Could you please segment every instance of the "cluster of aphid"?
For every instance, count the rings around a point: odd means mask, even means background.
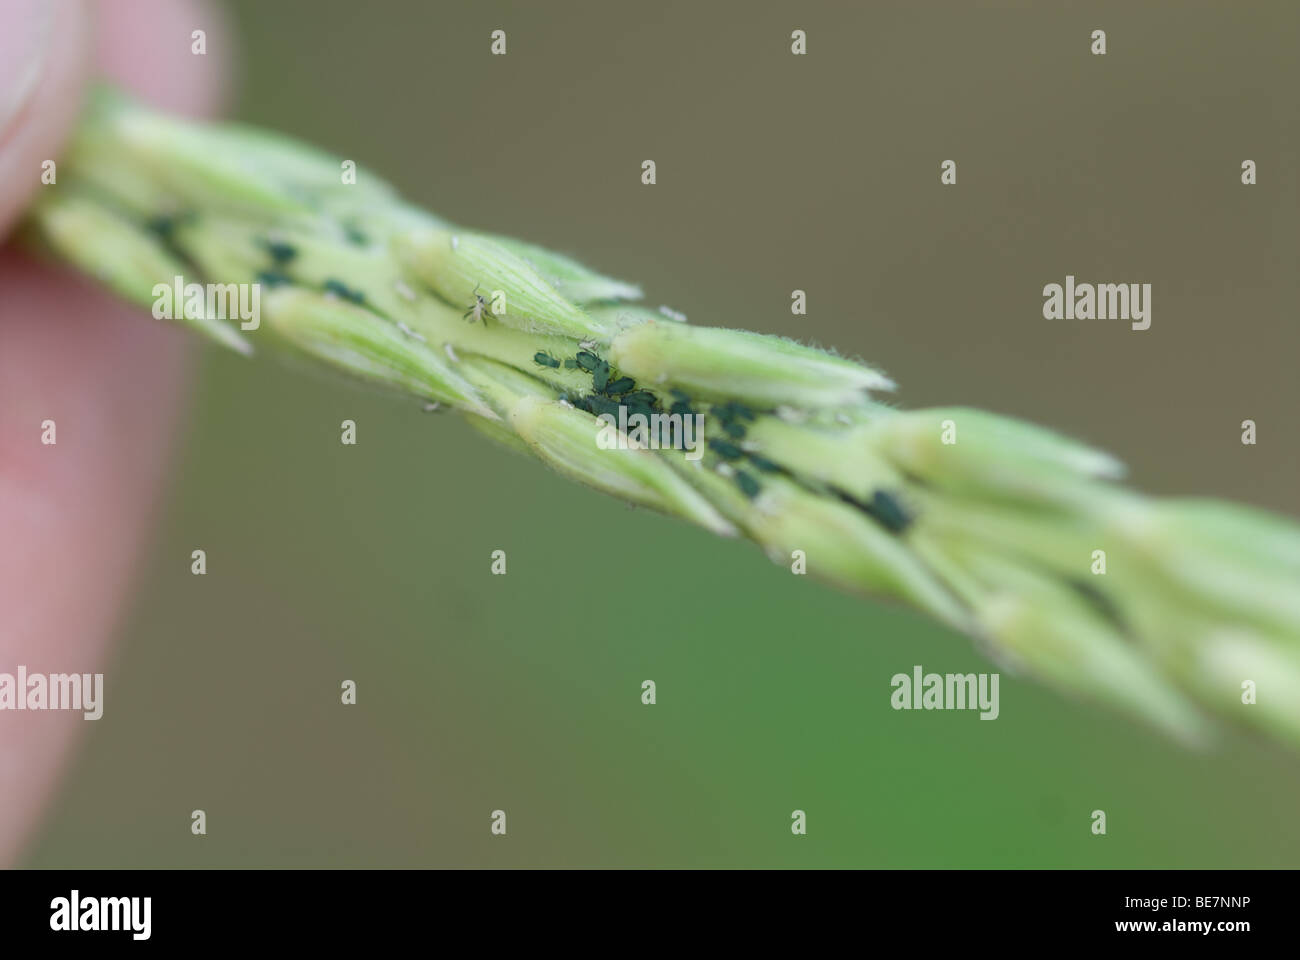
[[[538,365],[553,369],[580,369],[592,375],[593,393],[586,395],[567,394],[563,398],[566,402],[593,415],[608,414],[617,417],[619,406],[627,407],[628,415],[639,413],[647,417],[663,411],[659,397],[651,391],[637,388],[633,378],[614,375],[608,362],[589,350],[581,349],[575,356],[562,361],[546,352],[535,353],[534,360]],[[707,441],[710,450],[720,458],[719,472],[732,478],[747,498],[754,499],[763,488],[755,474],[790,474],[785,467],[746,447],[744,442],[749,426],[759,414],[738,400],[709,406],[706,412],[718,421],[728,439],[712,438]],[[869,501],[863,501],[841,491],[836,492],[844,502],[868,514],[893,533],[901,533],[911,524],[911,518],[896,497],[883,490],[876,490]],[[671,391],[674,401],[667,412],[684,418],[696,415],[688,394],[675,389]]]
[[[727,403],[713,406],[710,412],[720,423],[730,440],[711,438],[708,442],[710,449],[724,460],[724,464],[746,496],[752,499],[760,492],[761,486],[753,474],[738,465],[744,460],[757,471],[765,473],[787,473],[785,469],[778,464],[744,447],[743,442],[748,429],[747,424],[756,419],[755,411],[735,400]]]
[[[534,361],[542,367],[580,369],[592,374],[593,393],[586,395],[565,395],[564,401],[593,415],[608,414],[617,417],[620,406],[626,408],[628,416],[640,413],[647,418],[663,411],[660,398],[651,391],[637,388],[633,378],[613,375],[609,363],[591,351],[581,349],[575,356],[562,361],[544,352],[535,353]],[[759,482],[751,473],[737,465],[737,461],[747,460],[757,471],[783,474],[785,468],[732,442],[710,438],[708,445],[721,459],[720,472],[733,478],[743,493],[752,500],[762,490]],[[749,423],[758,415],[742,403],[734,401],[710,406],[707,412],[717,419],[728,436],[737,441],[743,440]],[[671,391],[674,401],[666,413],[684,418],[697,415],[688,394],[675,389]]]
[[[733,479],[744,495],[753,500],[763,489],[755,474],[790,474],[786,468],[744,446],[748,425],[756,419],[758,413],[739,401],[709,405],[705,411],[695,411],[689,395],[677,389],[670,390],[674,400],[666,413],[686,418],[707,411],[718,422],[728,439],[710,438],[706,444],[720,459],[717,471]],[[652,416],[664,412],[660,397],[650,390],[638,389],[634,378],[615,374],[608,362],[586,347],[595,345],[584,343],[575,355],[561,360],[541,350],[533,358],[539,366],[555,369],[580,369],[592,376],[591,394],[566,394],[561,398],[572,406],[594,415],[606,414],[617,417],[621,406],[629,416],[640,414],[653,424]],[[897,498],[880,489],[866,502],[837,490],[840,499],[872,516],[891,532],[902,533],[912,521]],[[258,274],[257,279],[271,287],[293,282],[284,271],[298,254],[292,245],[269,238],[261,243],[271,258],[268,269]],[[335,279],[326,280],[323,291],[355,304],[365,304],[365,294]],[[485,322],[487,303],[475,287],[473,303],[465,313],[467,320]],[[170,246],[177,218],[159,218],[149,225]]]
[[[589,350],[582,349],[574,356],[561,361],[544,352],[537,353],[533,359],[540,365],[552,368],[581,369],[592,376],[593,393],[586,395],[567,395],[563,398],[572,405],[594,415],[607,414],[617,417],[620,406],[626,408],[628,415],[640,414],[648,418],[653,414],[662,412],[659,399],[653,392],[637,388],[633,377],[613,376],[610,364]]]

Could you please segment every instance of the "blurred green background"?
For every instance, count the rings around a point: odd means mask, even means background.
[[[153,551],[107,675],[106,715],[92,727],[27,863],[34,866],[572,866],[1187,867],[1300,865],[1300,757],[1232,731],[1209,753],[1190,753],[1127,719],[1004,674],[997,722],[960,712],[893,712],[889,677],[916,664],[941,672],[997,670],[961,638],[909,612],[847,596],[773,566],[757,551],[594,495],[486,442],[460,422],[321,374],[205,350],[200,382]],[[880,365],[899,381],[904,406],[964,402],[1046,423],[1117,453],[1151,492],[1215,494],[1295,515],[1300,463],[1295,442],[1297,259],[1296,5],[1281,3],[944,4],[248,2],[230,4],[241,82],[235,115],[321,144],[374,169],[443,217],[566,250],[703,323],[741,326],[826,343]],[[1121,321],[1044,321],[1040,288],[1070,273],[1082,280],[1153,283],[1153,327],[1135,334]],[[492,29],[508,31],[508,56],[488,56]],[[809,291],[809,316],[790,315],[792,289]],[[189,812],[207,810],[209,835],[191,837]],[[791,29],[808,31],[808,56],[789,54]],[[207,550],[208,576],[189,574],[191,549]],[[508,551],[508,576],[489,576],[489,554]],[[358,422],[358,446],[339,445],[342,419]],[[1090,56],[1089,33],[1107,30],[1109,54]],[[1240,445],[1239,423],[1257,420],[1259,445]],[[1091,836],[1089,813],[1107,810],[1109,835]],[[958,186],[940,187],[939,164],[957,161]],[[508,837],[490,836],[489,814],[507,811]],[[808,811],[809,836],[790,835],[794,808]],[[357,681],[359,705],[339,705],[342,680]],[[1258,162],[1259,186],[1238,183],[1245,158]],[[658,185],[639,184],[641,160],[658,162]],[[640,704],[642,680],[657,681],[658,705]]]

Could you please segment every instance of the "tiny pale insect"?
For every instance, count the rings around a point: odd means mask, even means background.
[[[487,302],[485,298],[478,293],[479,287],[477,284],[473,291],[474,301],[468,309],[463,313],[463,318],[468,318],[471,322],[482,321],[486,327],[485,312],[487,306]]]

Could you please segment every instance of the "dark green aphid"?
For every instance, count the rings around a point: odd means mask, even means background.
[[[277,265],[284,265],[296,257],[298,251],[292,245],[277,241],[267,240],[264,245],[274,261]]]
[[[565,358],[563,365],[566,369],[578,369],[578,364],[575,358]]]
[[[685,417],[693,416],[695,412],[691,407],[688,401],[684,400],[679,400],[671,406],[669,413]]]
[[[658,402],[657,397],[649,391],[645,390],[636,390],[626,394],[623,398],[624,402],[630,404],[644,405],[653,408]]]
[[[292,284],[292,279],[283,273],[274,270],[259,272],[256,277],[256,281],[270,288]]]
[[[560,368],[560,361],[546,353],[539,351],[534,356],[534,361],[539,365],[550,368]]]
[[[738,447],[728,442],[716,439],[710,439],[708,442],[709,447],[720,456],[728,460],[734,460],[739,459],[744,456],[744,452]]]
[[[589,372],[594,372],[603,362],[599,356],[588,351],[578,351],[575,359],[577,366]]]
[[[730,436],[735,439],[743,439],[746,433],[747,429],[743,424],[733,420],[724,420],[722,423],[724,431]]]
[[[779,473],[784,472],[784,468],[778,464],[758,454],[750,453],[748,457],[753,466],[762,472],[771,473]]]
[[[607,414],[616,418],[618,417],[619,405],[614,401],[604,397],[593,395],[586,398],[588,405],[586,409],[594,415]]]
[[[351,289],[341,282],[333,279],[329,279],[325,283],[323,288],[325,292],[334,294],[355,304],[365,304],[365,297],[364,293]]]
[[[690,399],[690,395],[677,388],[674,388],[669,391],[673,397],[680,402],[684,403],[688,403]]]
[[[714,408],[713,412],[721,421],[753,421],[757,416],[752,409],[737,401],[731,401]]]
[[[589,413],[592,412],[589,398],[581,396],[570,396],[566,398],[568,402],[576,408]]]
[[[628,417],[638,414],[644,416],[647,420],[654,415],[653,409],[644,403],[628,403],[624,402],[623,405],[627,412]]]
[[[178,221],[177,216],[167,215],[158,215],[148,219],[146,228],[168,241],[172,236]]]
[[[592,372],[593,382],[593,387],[597,394],[605,393],[609,375],[609,365],[602,360]]]
[[[749,499],[753,499],[760,491],[760,485],[751,475],[742,470],[737,470],[735,476],[736,481],[741,490]]]
[[[604,391],[607,395],[614,396],[629,392],[635,385],[635,381],[631,378],[625,377],[621,377],[613,381],[609,382],[606,386]]]
[[[367,236],[361,231],[354,226],[345,224],[344,229],[345,237],[349,243],[359,246],[366,246],[369,242]]]
[[[889,530],[895,533],[900,533],[907,529],[912,520],[897,498],[882,490],[878,490],[873,493],[871,500],[866,509]]]

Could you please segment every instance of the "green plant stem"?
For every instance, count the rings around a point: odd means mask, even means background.
[[[238,127],[194,124],[153,113],[107,90],[92,101],[74,143],[29,218],[33,237],[133,301],[152,306],[178,275],[187,282],[259,285],[262,325],[250,330],[198,303],[176,320],[241,353],[285,348],[461,413],[482,431],[597,489],[688,520],[718,534],[746,536],[783,566],[805,559],[808,572],[842,587],[902,601],[971,636],[1003,664],[1141,716],[1184,741],[1202,742],[1215,715],[1300,744],[1300,530],[1290,521],[1225,503],[1147,498],[1115,484],[1123,469],[1113,458],[1026,423],[968,408],[898,411],[873,399],[893,384],[865,365],[781,339],[738,330],[692,326],[636,303],[641,291],[532,244],[458,228],[410,205],[364,168],[349,182],[346,163],[283,138]],[[647,415],[702,416],[708,443],[697,458],[642,442],[623,449],[601,449],[602,415],[620,409]],[[1251,683],[1258,701],[1242,702]]]

